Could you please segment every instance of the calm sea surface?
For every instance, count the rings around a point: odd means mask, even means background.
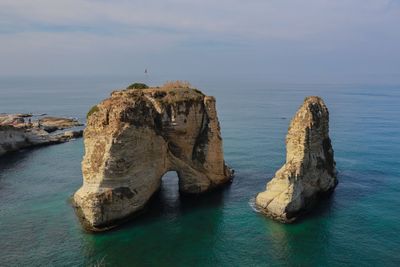
[[[84,151],[82,140],[10,154],[0,158],[0,266],[89,266],[100,263],[110,266],[363,266],[400,266],[400,86],[340,84],[283,84],[258,81],[210,80],[193,78],[189,80],[207,94],[215,96],[224,140],[225,159],[236,171],[236,180],[224,190],[200,197],[179,197],[176,173],[168,173],[163,178],[162,188],[143,215],[113,231],[99,234],[91,234],[83,231],[68,200],[82,183],[80,164]],[[295,224],[285,225],[270,220],[252,209],[252,201],[257,192],[264,190],[266,183],[284,162],[285,150],[284,141],[290,119],[307,95],[322,95],[330,111],[330,130],[339,176],[339,185],[331,198],[322,202],[308,217]],[[82,77],[54,78],[0,78],[0,112],[29,112],[74,117],[84,120],[86,113],[90,107],[109,95],[112,90],[126,86],[132,79],[125,77]],[[165,81],[161,76],[150,82],[156,84]]]

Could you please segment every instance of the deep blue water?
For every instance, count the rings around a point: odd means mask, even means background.
[[[10,154],[0,158],[0,266],[90,266],[100,262],[108,266],[363,266],[400,266],[400,85],[320,84],[295,84],[271,83],[249,79],[233,78],[229,80],[191,78],[191,82],[207,94],[215,96],[224,140],[225,159],[236,171],[236,180],[222,191],[199,197],[179,197],[176,174],[170,173],[164,176],[162,190],[150,204],[148,210],[139,217],[113,231],[93,235],[83,231],[69,203],[69,198],[82,184],[80,165],[84,150],[82,140]],[[295,224],[286,225],[275,222],[252,210],[251,201],[255,194],[263,190],[267,182],[284,162],[285,152],[284,141],[290,119],[307,95],[318,95],[323,97],[330,111],[330,132],[339,174],[339,184],[331,198],[321,202],[312,214]],[[0,112],[30,112],[84,118],[89,108],[107,96],[112,90],[126,86],[132,80],[127,77],[88,77],[16,78],[0,78]],[[152,81],[154,85],[165,80],[160,76]]]

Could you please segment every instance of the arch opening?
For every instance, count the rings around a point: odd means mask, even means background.
[[[159,193],[160,197],[161,205],[171,208],[175,208],[174,209],[179,207],[180,196],[179,187],[179,180],[178,173],[175,171],[167,171],[161,178],[161,183]]]

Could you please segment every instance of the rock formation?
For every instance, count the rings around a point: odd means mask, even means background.
[[[48,132],[53,132],[59,130],[61,130],[84,125],[75,119],[66,118],[54,117],[44,117],[40,119],[40,124],[43,129]]]
[[[315,96],[307,97],[291,122],[286,139],[286,162],[276,173],[274,178],[267,184],[266,191],[259,193],[256,198],[256,205],[264,212],[272,218],[285,222],[291,222],[295,220],[301,212],[310,207],[318,198],[322,194],[332,192],[337,183],[334,155],[329,136],[329,112],[322,99]]]
[[[83,221],[86,228],[92,230],[104,230],[116,225],[120,221],[142,209],[152,196],[160,187],[162,176],[169,171],[176,171],[179,178],[179,188],[181,193],[202,193],[228,182],[231,178],[231,171],[224,163],[222,142],[215,104],[215,99],[195,89],[169,87],[142,89],[128,89],[113,92],[110,97],[91,109],[88,115],[87,127],[84,132],[85,155],[82,162],[83,186],[75,193],[73,198],[77,213]]]
[[[74,119],[51,117],[42,118],[44,123],[36,121],[32,121],[26,122],[25,118],[30,118],[33,116],[29,114],[0,114],[0,156],[8,152],[12,152],[28,148],[39,146],[62,143],[81,136],[83,131],[78,129],[50,134],[50,133],[55,131],[82,125],[78,121]]]
[[[43,115],[21,114],[0,114],[0,126],[13,126],[17,128],[32,128],[39,127],[49,133],[55,131],[84,125],[77,120],[78,119],[59,117],[43,117]]]

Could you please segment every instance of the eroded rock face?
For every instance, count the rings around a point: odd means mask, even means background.
[[[159,189],[162,176],[169,171],[177,171],[180,191],[186,193],[201,193],[228,182],[231,177],[231,171],[224,163],[222,143],[214,98],[203,95],[200,91],[192,89],[178,89],[150,88],[148,89],[132,89],[113,92],[111,97],[101,102],[89,117],[84,133],[85,155],[82,162],[83,186],[74,194],[74,203],[87,228],[91,230],[103,230],[116,225],[118,221],[142,209],[154,193]]]
[[[329,136],[329,112],[322,99],[313,95],[312,97],[307,97],[291,122],[286,139],[286,162],[276,173],[274,178],[267,184],[266,191],[259,193],[256,198],[256,205],[265,213],[275,219],[285,222],[291,222],[295,220],[299,214],[313,204],[318,198],[322,194],[331,192],[336,187],[337,183],[334,155]]]
[[[48,132],[52,132],[54,131],[66,129],[78,126],[84,126],[78,120],[69,118],[51,117],[44,117],[40,119],[40,124],[43,129]]]
[[[41,118],[44,122],[43,124],[39,123],[39,120],[31,120],[32,114],[0,114],[0,156],[9,152],[13,152],[24,149],[40,146],[42,146],[63,143],[75,138],[81,137],[83,132],[81,129],[77,129],[66,131],[55,132],[56,130],[60,130],[83,125],[74,119],[53,117]]]

